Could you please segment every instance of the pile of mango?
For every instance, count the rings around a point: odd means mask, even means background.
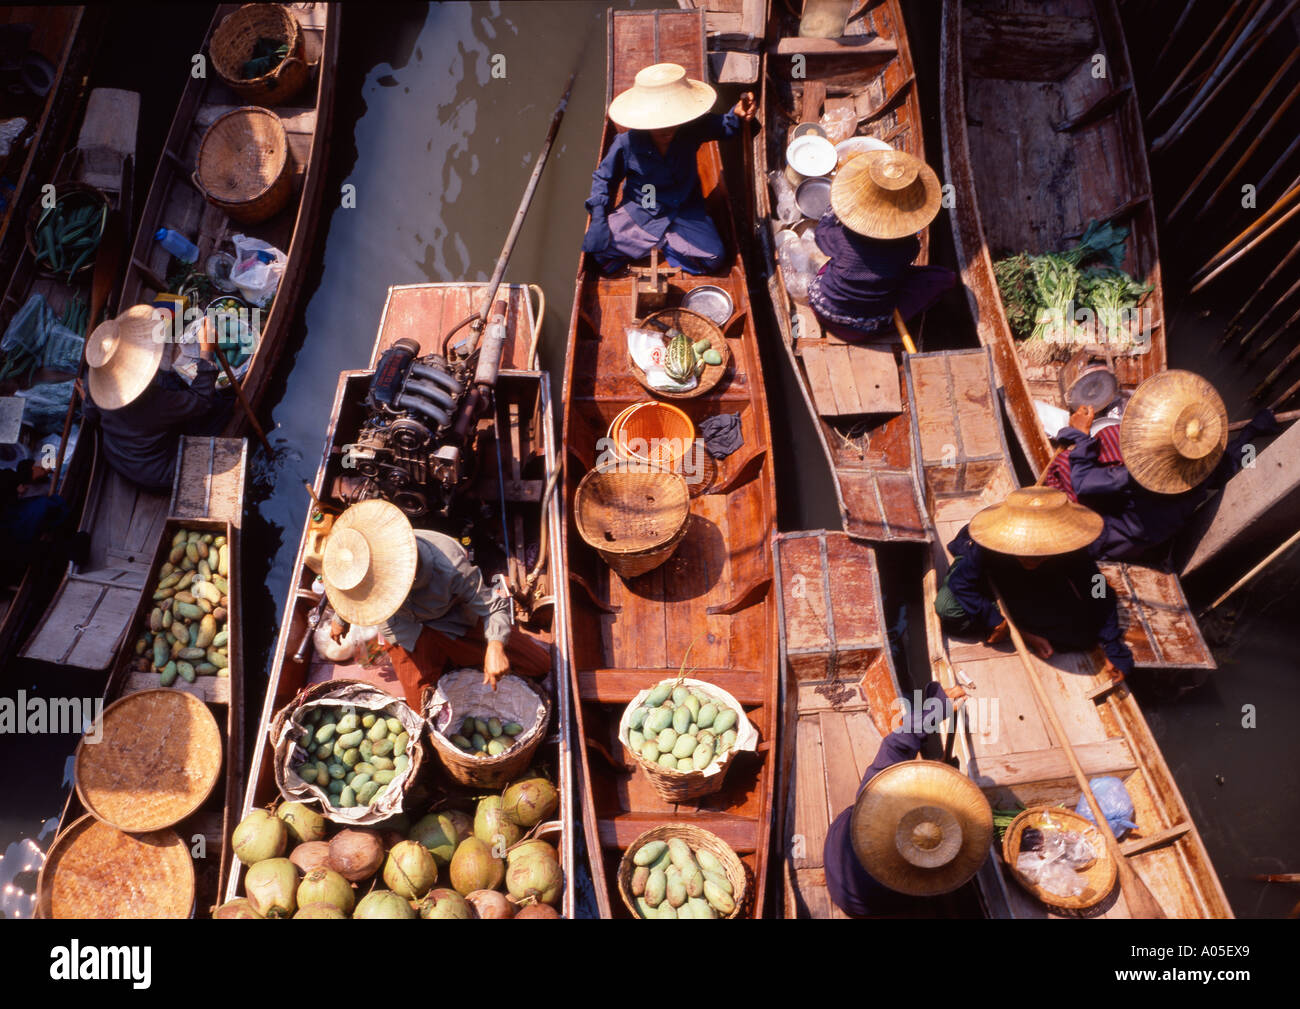
[[[671,680],[662,682],[652,689],[642,705],[632,712],[629,721],[629,746],[643,758],[668,770],[686,773],[703,771],[725,754],[736,742],[739,713],[705,694]]]
[[[502,723],[497,717],[481,718],[468,715],[462,722],[460,732],[449,737],[452,743],[462,750],[478,757],[499,756],[511,748],[524,729],[519,723],[513,722]]]
[[[388,710],[376,712],[345,705],[334,706],[318,705],[309,711],[301,721],[309,734],[301,743],[308,752],[308,759],[294,769],[302,779],[326,790],[329,803],[335,808],[352,808],[372,805],[408,766],[410,738],[401,721]]]
[[[711,919],[731,914],[735,909],[732,886],[720,861],[706,848],[692,849],[684,839],[674,837],[666,841],[654,840],[644,843],[633,855],[634,871],[631,881],[631,889],[639,917],[646,919]]]
[[[148,616],[146,629],[135,642],[135,668],[140,672],[158,671],[161,686],[171,686],[178,677],[191,684],[201,675],[229,676],[229,546],[225,536],[183,528],[174,535],[167,561],[162,564],[152,596],[154,606]]]

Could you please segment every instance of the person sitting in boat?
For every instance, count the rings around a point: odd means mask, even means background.
[[[1246,446],[1256,438],[1277,433],[1278,427],[1272,411],[1262,410],[1229,443],[1226,407],[1211,383],[1191,372],[1173,370],[1161,372],[1140,384],[1127,405],[1121,422],[1090,434],[1096,415],[1094,408],[1084,405],[1073,412],[1068,425],[1057,432],[1056,441],[1067,446],[1053,458],[1043,482],[1057,488],[1103,516],[1103,530],[1088,552],[1098,559],[1166,561],[1172,540],[1188,525],[1195,511],[1241,469],[1247,456]]]
[[[67,523],[70,511],[65,499],[56,494],[27,493],[50,477],[50,472],[43,466],[30,460],[22,460],[13,468],[0,469],[0,587],[18,581],[35,556],[40,542],[47,535],[59,532]]]
[[[894,332],[893,314],[896,309],[905,321],[921,313],[955,284],[955,273],[945,267],[913,265],[921,247],[917,233],[929,225],[940,209],[940,186],[936,174],[924,161],[900,150],[875,150],[858,155],[839,170],[831,186],[831,204],[815,226],[816,244],[830,259],[809,284],[808,301],[824,327],[838,337],[855,342]]]
[[[993,645],[1009,637],[1009,628],[996,602],[995,585],[1028,646],[1044,660],[1058,651],[1084,651],[1100,644],[1106,660],[1102,671],[1117,680],[1132,672],[1134,662],[1119,625],[1117,598],[1086,550],[1102,532],[1102,518],[1055,488],[1032,487],[1015,490],[1001,503],[979,511],[947,546],[953,560],[933,606],[947,632],[958,636],[979,635]]]
[[[495,689],[498,679],[507,672],[540,678],[551,668],[549,650],[525,634],[512,632],[509,599],[491,591],[478,567],[472,565],[465,550],[455,539],[433,530],[413,529],[404,512],[388,501],[373,499],[353,504],[336,519],[325,542],[321,572],[329,602],[342,622],[379,627],[395,672],[411,707],[420,711],[423,687],[434,684],[448,667],[483,667],[484,683]]]
[[[213,328],[206,325],[199,330],[200,352],[195,379],[189,385],[170,368],[179,345],[160,338],[154,309],[147,305],[137,305],[96,327],[86,344],[89,395],[83,395],[85,419],[99,422],[102,449],[111,468],[136,485],[154,493],[170,493],[180,436],[216,434],[224,427],[234,400],[216,390],[217,367],[213,362]]]
[[[707,83],[688,79],[685,70],[675,63],[649,65],[637,73],[633,87],[615,97],[609,107],[609,119],[628,131],[617,136],[593,175],[593,183],[586,205],[591,217],[583,245],[607,275],[661,247],[668,264],[695,275],[715,271],[725,260],[726,248],[706,208],[697,169],[696,153],[704,143],[735,136],[742,120],[754,117],[754,97],[747,92],[726,115],[708,115],[717,92]],[[622,182],[623,202],[610,211]]]
[[[828,894],[839,909],[854,917],[906,914],[942,916],[946,909],[933,898],[955,891],[971,879],[987,858],[993,835],[992,811],[986,797],[970,778],[943,762],[916,759],[927,736],[923,724],[905,723],[886,736],[860,785],[855,803],[835,817],[827,832],[822,856]],[[926,701],[950,698],[956,702],[965,695],[961,687],[943,688],[933,681],[926,686]]]

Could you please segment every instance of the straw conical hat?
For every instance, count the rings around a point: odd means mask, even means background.
[[[616,96],[611,102],[608,113],[611,120],[622,128],[643,130],[663,129],[687,123],[709,112],[716,99],[716,91],[708,84],[687,78],[684,68],[674,63],[662,63],[646,67],[636,74],[634,86]]]
[[[992,809],[975,782],[948,765],[933,761],[908,761],[888,767],[874,776],[858,797],[851,817],[850,835],[856,857],[873,879],[898,892],[915,896],[932,896],[953,891],[969,880],[987,858],[993,834]]]
[[[1202,482],[1218,464],[1227,445],[1228,429],[1226,409],[1220,396],[1207,380],[1189,371],[1167,370],[1147,379],[1134,392],[1124,412],[1120,429],[1120,450],[1124,463],[1135,480],[1148,490],[1170,494],[1187,491]]]
[[[886,240],[902,238],[916,233],[932,221],[940,209],[941,189],[936,173],[923,161],[902,150],[866,151],[848,162],[837,174],[831,188],[831,203],[837,217],[851,230],[867,237]]]
[[[96,327],[86,342],[85,356],[89,371],[89,391],[94,404],[104,410],[118,409],[137,399],[147,389],[158,370],[164,353],[164,341],[155,338],[155,319],[153,309],[147,305],[137,305]]]
[[[1104,525],[1101,516],[1084,506],[1071,502],[1065,492],[1049,487],[1036,486],[1014,490],[1001,503],[982,509],[969,522],[970,536],[981,546],[1000,553],[1026,557],[1064,554],[1089,546],[1100,534]]]
[[[417,565],[417,546],[414,532],[405,514],[393,504],[379,498],[353,504],[335,520],[325,544],[322,562],[322,576],[329,601],[339,616],[348,623],[369,626],[380,624],[393,615],[405,601],[414,581]]]

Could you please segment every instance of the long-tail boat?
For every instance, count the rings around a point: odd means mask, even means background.
[[[970,699],[953,748],[961,769],[980,785],[996,810],[1077,802],[1080,789],[1025,676],[1025,668],[1009,643],[994,646],[944,634],[934,610],[934,599],[951,560],[944,546],[982,508],[1002,500],[1018,484],[1005,443],[988,349],[909,355],[906,366],[917,435],[917,450],[935,531],[924,574],[924,604],[931,675],[945,686],[966,685]],[[1039,665],[1048,694],[1087,776],[1110,775],[1122,780],[1134,804],[1137,830],[1119,846],[1168,917],[1232,917],[1231,909],[1192,817],[1134,696],[1103,674],[1100,651],[1057,654]],[[1057,914],[1021,887],[997,850],[976,876],[985,910],[990,917],[1041,917]],[[1129,594],[1123,565],[1104,565],[1109,588],[1119,595],[1121,624],[1139,665],[1150,665],[1152,617],[1163,607]],[[1129,917],[1129,909],[1119,887],[1087,914],[1100,917]]]
[[[213,72],[187,82],[141,216],[118,305],[152,304],[157,294],[166,291],[169,254],[153,237],[158,228],[167,227],[195,237],[201,267],[220,242],[239,230],[277,246],[289,257],[272,305],[262,317],[259,337],[240,384],[254,410],[285,342],[312,250],[325,171],[339,41],[339,6],[334,4],[290,5],[302,29],[306,57],[313,75],[297,98],[306,104],[272,106],[286,127],[294,166],[294,194],[287,207],[262,224],[244,228],[206,201],[190,181],[203,132],[218,116],[243,103]],[[166,513],[166,496],[141,490],[111,468],[97,450],[80,529],[91,536],[90,556],[84,564],[70,564],[51,606],[23,649],[24,657],[94,669],[106,668],[116,654],[143,583],[144,568]],[[230,437],[248,430],[247,414],[235,403],[224,433]],[[238,5],[222,5],[215,14],[202,48],[207,53],[213,32]]]
[[[407,481],[394,493],[392,468],[370,460],[375,441],[362,445],[361,428],[368,415],[367,399],[381,357],[401,341],[418,345],[415,357],[445,353],[444,344],[478,312],[487,285],[468,283],[435,283],[390,287],[368,369],[340,373],[319,468],[310,490],[317,505],[308,509],[280,625],[242,809],[244,813],[279,802],[269,730],[275,715],[307,685],[341,679],[369,681],[401,698],[403,691],[390,667],[331,662],[316,653],[310,642],[322,597],[308,562],[318,528],[312,513],[331,514],[360,497],[383,496],[408,509],[428,504],[428,515],[413,517],[413,523],[469,538],[471,555],[487,580],[504,573],[515,597],[515,633],[528,633],[550,648],[554,667],[543,683],[552,700],[552,724],[534,762],[548,770],[563,797],[554,822],[544,825],[543,834],[560,851],[566,881],[560,909],[566,918],[574,915],[574,890],[569,678],[565,637],[566,586],[560,577],[561,531],[556,447],[548,376],[536,366],[540,319],[524,285],[503,286],[497,296],[504,302],[505,342],[491,410],[475,420],[463,448],[469,482],[456,490],[462,501],[451,512],[452,517],[476,516],[468,527],[441,518],[435,498],[416,499],[438,485],[434,476],[418,486]],[[472,793],[438,772],[430,772],[443,797],[472,809]],[[417,427],[406,417],[393,424],[391,435],[418,449]],[[227,900],[240,894],[243,869],[234,862],[228,875]],[[413,821],[425,810],[406,809]],[[431,753],[426,768],[438,764]]]
[[[1141,304],[1142,328],[1149,337],[1108,356],[1121,388],[1127,390],[1166,367],[1166,333],[1156,227],[1144,136],[1125,38],[1114,0],[1050,0],[1028,9],[1012,0],[944,0],[940,76],[945,182],[954,186],[950,219],[963,280],[973,300],[979,340],[991,349],[1007,415],[1034,473],[1047,467],[1053,452],[1033,402],[1064,407],[1061,374],[1072,353],[1059,349],[1048,361],[1013,336],[994,271],[994,261],[1008,254],[1062,252],[1080,238],[1090,221],[1113,222],[1130,228],[1122,268],[1138,282],[1153,286]],[[1108,348],[1091,344],[1083,349],[1103,359]]]
[[[855,7],[841,39],[798,38],[799,19],[784,4],[774,4],[761,101],[765,127],[754,143],[755,183],[760,233],[769,257],[767,285],[780,335],[831,470],[844,529],[852,536],[875,541],[925,541],[928,535],[922,496],[913,468],[911,422],[900,367],[900,335],[864,343],[849,343],[824,330],[809,306],[789,296],[786,273],[774,251],[779,229],[768,173],[785,171],[787,146],[798,124],[816,122],[824,115],[847,118],[855,137],[870,137],[924,159],[920,104],[907,36],[898,0],[884,0]],[[928,235],[923,234],[920,263],[928,261]],[[801,230],[816,223],[804,220]]]
[[[732,363],[721,383],[703,395],[674,401],[696,424],[716,414],[739,414],[743,446],[717,463],[711,478],[692,487],[690,526],[673,556],[659,568],[627,581],[612,572],[582,540],[570,515],[565,527],[565,555],[570,585],[570,642],[580,753],[582,816],[599,915],[627,914],[611,893],[623,850],[647,829],[664,823],[693,824],[720,836],[744,861],[754,880],[753,914],[763,914],[773,809],[774,743],[777,728],[778,650],[771,541],[775,518],[775,491],[768,416],[755,325],[717,143],[700,148],[698,163],[706,203],[728,249],[725,265],[709,276],[675,275],[666,282],[668,305],[699,284],[724,287],[735,309],[724,331]],[[617,736],[619,717],[638,692],[681,670],[685,663],[694,676],[727,690],[743,705],[761,740],[758,754],[738,754],[728,770],[723,790],[690,803],[668,804],[623,753]],[[597,443],[623,408],[650,398],[632,372],[624,329],[635,321],[636,267],[607,278],[585,255],[580,260],[568,338],[564,425],[566,501],[571,503],[581,478],[598,462]],[[706,76],[703,18],[700,11],[612,12],[608,27],[607,99],[632,85],[636,72],[653,62],[677,62],[695,80]],[[615,136],[615,126],[607,121],[598,153],[602,156]]]

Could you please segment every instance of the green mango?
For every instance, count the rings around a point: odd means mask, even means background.
[[[629,728],[633,730],[640,730],[644,724],[651,709],[644,707],[639,707],[633,711],[629,717]]]
[[[642,919],[656,919],[657,915],[654,908],[647,903],[644,897],[636,897],[636,904],[637,910]]]
[[[645,740],[644,734],[633,728],[629,733],[629,745],[632,750],[639,752],[643,747]]]
[[[679,685],[673,689],[671,694],[673,706],[678,706],[682,705],[689,694],[689,688]]]
[[[373,780],[363,785],[356,793],[356,798],[358,805],[368,805],[378,792],[381,784]]]
[[[688,735],[681,735],[678,738],[672,750],[673,756],[679,759],[690,757],[698,746],[695,737]]]
[[[692,724],[698,721],[698,716],[701,705],[700,699],[694,694],[689,694],[683,704],[690,712]]]
[[[672,756],[671,752],[661,753],[657,763],[662,767],[669,770],[677,770],[677,759]]]
[[[653,908],[657,909],[664,900],[667,889],[667,880],[666,873],[661,869],[653,869],[649,875],[646,886],[645,901]]]
[[[692,917],[696,919],[717,919],[717,914],[713,908],[706,900],[701,897],[689,897],[686,906],[690,908]]]
[[[658,708],[671,694],[673,687],[672,682],[663,682],[652,689],[644,701],[645,705],[651,708]]]
[[[672,719],[672,710],[664,708],[655,708],[648,715],[643,726],[647,736],[656,736],[666,728],[671,727]]]
[[[687,892],[685,883],[679,878],[675,878],[668,881],[666,885],[666,900],[669,905],[675,909],[680,907],[687,902]]]
[[[705,869],[704,872],[706,886],[711,882],[728,895],[732,894],[732,886],[730,882],[723,873]]]
[[[660,751],[655,741],[651,740],[646,740],[641,748],[640,754],[643,759],[652,762],[658,762],[660,755]]]
[[[346,749],[358,747],[364,737],[364,731],[358,728],[339,735],[339,743]]]
[[[634,853],[633,858],[634,866],[648,866],[662,856],[667,850],[667,842],[658,840],[653,840],[645,843]]]
[[[720,887],[706,875],[704,887],[704,895],[708,903],[722,915],[729,915],[735,910],[735,904],[729,892]]]
[[[675,919],[679,917],[677,910],[669,901],[666,900],[660,904],[656,910],[656,915],[657,919]]]
[[[718,713],[718,708],[714,703],[710,702],[702,706],[696,719],[698,726],[702,729],[707,728],[711,728]]]
[[[396,736],[403,732],[404,728],[400,720],[395,717],[388,717],[384,720],[390,735]]]
[[[713,760],[714,756],[714,748],[711,741],[703,741],[698,743],[691,755],[693,768],[698,771],[706,769]]]
[[[358,717],[355,713],[349,713],[340,718],[337,724],[337,731],[341,734],[349,734],[356,730],[360,727],[360,721]],[[358,738],[357,742],[349,745],[358,745],[360,740]]]
[[[386,722],[377,719],[366,733],[366,737],[374,743],[385,738],[388,734],[388,728]]]
[[[669,752],[673,750],[678,738],[678,734],[670,727],[662,730],[658,735],[656,740],[661,752]]]
[[[677,732],[679,736],[686,732],[692,721],[692,716],[690,710],[685,705],[681,705],[673,710],[672,728]]]
[[[350,785],[346,785],[340,791],[338,805],[341,808],[354,808],[357,804],[355,789]]]
[[[713,722],[712,728],[715,733],[724,733],[730,730],[737,724],[738,718],[737,712],[729,708],[724,708],[718,712]]]

